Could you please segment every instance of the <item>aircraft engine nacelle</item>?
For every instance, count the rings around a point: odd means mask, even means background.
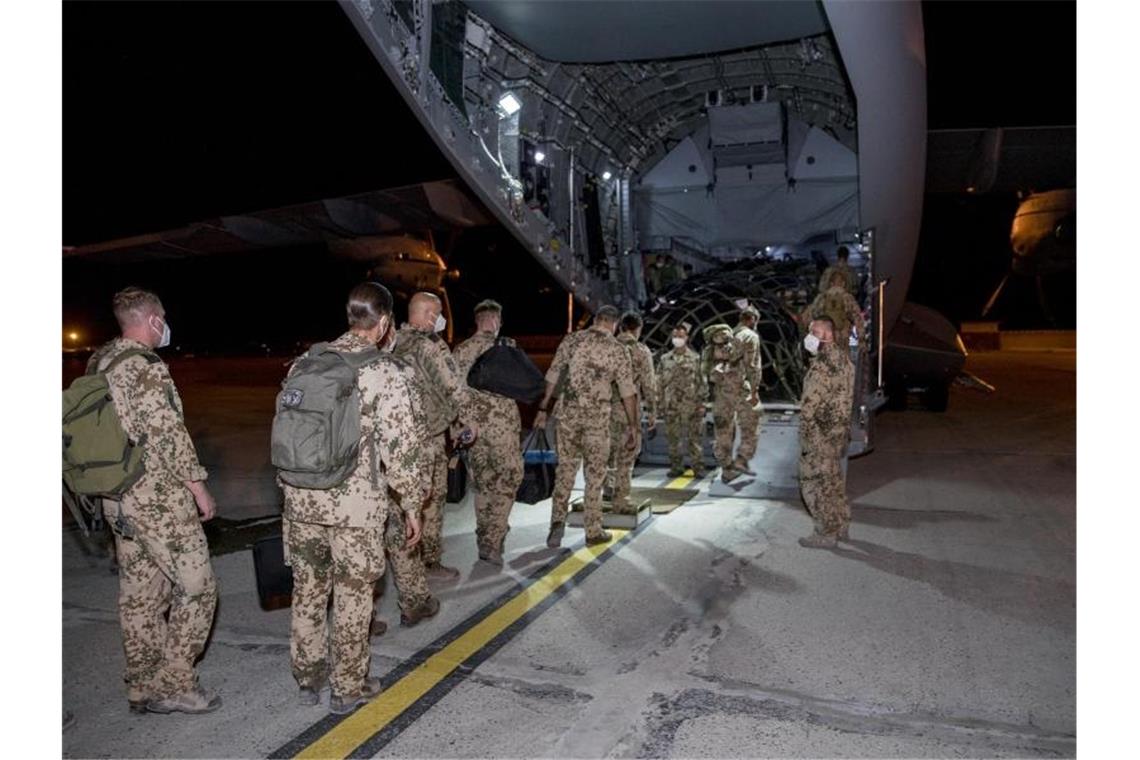
[[[1021,203],[1014,217],[1010,237],[1013,254],[1012,269],[1017,275],[1038,276],[1069,270],[1075,266],[1076,250],[1076,189],[1067,189],[1034,194]]]
[[[447,272],[446,264],[429,242],[407,236],[374,236],[339,240],[328,243],[330,250],[334,255],[370,265],[369,276],[378,280],[393,290],[405,292],[427,291],[436,292],[442,289]]]

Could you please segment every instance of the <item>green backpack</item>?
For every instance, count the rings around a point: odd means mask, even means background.
[[[358,370],[381,356],[379,349],[371,349],[361,352],[341,352],[330,348],[328,343],[319,343],[294,362],[294,369],[285,380],[277,397],[271,435],[271,462],[278,469],[281,480],[292,486],[311,489],[330,489],[344,482],[356,467],[361,439],[361,397],[357,381]]]
[[[142,455],[144,440],[131,441],[123,428],[112,398],[106,376],[111,369],[129,358],[141,356],[150,364],[162,361],[155,353],[139,349],[129,349],[116,356],[104,370],[98,372],[94,363],[88,373],[75,379],[63,394],[62,424],[63,430],[63,482],[75,495],[105,497],[117,499],[144,474]]]

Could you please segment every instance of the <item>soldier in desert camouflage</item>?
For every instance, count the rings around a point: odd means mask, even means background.
[[[634,426],[635,444],[633,449],[627,449],[624,444],[629,428],[621,398],[614,394],[611,403],[610,419],[611,423],[610,470],[608,475],[611,482],[613,511],[617,513],[629,513],[635,508],[629,501],[632,473],[642,443],[640,421]],[[637,395],[637,402],[646,404],[648,419],[647,429],[652,430],[656,427],[657,383],[651,351],[639,341],[643,321],[637,313],[631,311],[622,316],[617,339],[629,352]]]
[[[520,446],[521,422],[517,403],[513,399],[470,388],[461,415],[479,429],[479,435],[469,452],[469,461],[475,486],[476,540],[480,559],[501,567],[505,539],[509,529],[509,518],[523,474],[523,464]],[[496,344],[502,323],[502,307],[496,301],[486,300],[477,304],[474,310],[477,332],[456,348],[453,355],[461,378],[465,378],[479,356]]]
[[[407,544],[414,546],[420,535],[418,509],[426,495],[421,433],[418,428],[411,369],[383,354],[357,371],[361,405],[361,444],[355,469],[342,483],[328,490],[293,487],[283,483],[285,498],[283,524],[287,560],[294,572],[291,642],[293,674],[299,685],[301,704],[316,704],[326,678],[331,688],[329,711],[344,715],[380,692],[380,679],[369,676],[369,624],[372,612],[372,587],[385,570],[383,531],[391,513],[400,512]],[[351,290],[346,309],[350,330],[328,345],[334,350],[352,353],[373,349],[386,333],[392,319],[392,298],[386,289],[374,283],[364,283]],[[328,620],[330,597],[333,620]]]
[[[682,475],[684,462],[681,447],[682,433],[685,437],[689,461],[697,479],[706,475],[703,460],[703,437],[705,414],[705,402],[708,397],[708,384],[702,371],[699,355],[688,346],[690,327],[687,323],[681,323],[674,328],[672,335],[672,349],[664,352],[659,358],[657,374],[658,394],[657,408],[665,421],[670,461],[669,476],[676,477]]]
[[[567,336],[562,342],[546,375],[546,391],[535,419],[535,427],[544,427],[551,400],[557,390],[560,394],[556,443],[558,460],[552,503],[551,527],[546,546],[553,548],[561,545],[572,486],[580,461],[585,473],[584,517],[587,545],[609,541],[612,535],[603,530],[601,507],[603,482],[610,449],[610,406],[615,389],[623,404],[629,429],[623,445],[631,451],[635,445],[634,428],[639,425],[632,368],[628,351],[613,337],[620,313],[614,306],[603,306],[598,310],[591,328]]]
[[[799,539],[801,545],[810,548],[830,548],[847,537],[851,516],[845,492],[845,483],[842,466],[849,440],[854,380],[854,368],[848,357],[847,346],[837,344],[833,325],[826,315],[818,314],[811,324],[803,345],[813,355],[805,379],[801,401],[800,430],[801,451],[799,469],[801,493],[805,504],[815,523],[815,530],[811,536]]]
[[[169,345],[170,331],[162,304],[154,293],[129,287],[115,295],[112,307],[122,335],[101,348],[90,358],[89,369],[99,371],[111,367],[106,376],[113,402],[127,436],[143,448],[144,475],[123,494],[121,501],[104,500],[105,518],[115,529],[120,584],[119,609],[123,640],[130,711],[205,713],[219,708],[221,697],[207,693],[198,683],[194,664],[203,651],[213,621],[217,597],[216,583],[201,522],[213,518],[217,508],[205,483],[207,476],[184,424],[182,403],[167,367],[152,350]],[[111,366],[115,359],[127,351],[135,353]]]

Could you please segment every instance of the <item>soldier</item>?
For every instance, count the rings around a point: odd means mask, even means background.
[[[361,444],[355,468],[342,483],[330,489],[297,488],[283,483],[284,497],[283,528],[287,563],[292,567],[294,582],[291,634],[292,672],[300,687],[299,703],[315,706],[326,677],[331,690],[329,708],[333,714],[346,714],[381,692],[380,679],[368,676],[370,655],[369,626],[372,610],[372,585],[385,571],[383,530],[406,526],[406,543],[414,547],[420,536],[418,509],[425,496],[422,434],[417,428],[416,398],[412,370],[384,354],[357,370],[357,383],[361,396]],[[361,283],[350,292],[346,308],[349,331],[328,345],[342,353],[358,353],[374,347],[387,331],[392,319],[392,295],[376,283]],[[331,652],[328,612],[332,597]],[[390,519],[402,511],[400,522]]]
[[[523,462],[519,446],[521,422],[517,403],[513,399],[469,388],[466,405],[460,414],[478,427],[480,434],[469,451],[469,461],[475,486],[476,536],[479,558],[501,568],[505,537],[509,531],[509,518],[523,474]],[[476,305],[474,310],[477,332],[454,350],[454,358],[461,378],[465,378],[478,357],[495,344],[502,324],[502,306],[493,300],[485,300]]]
[[[857,302],[846,289],[842,272],[834,271],[827,282],[828,287],[818,295],[809,306],[805,308],[801,315],[801,324],[808,324],[814,315],[822,314],[827,316],[833,326],[836,343],[845,349],[845,353],[850,361],[850,352],[846,351],[851,330],[854,326],[860,351],[866,348],[864,321]]]
[[[560,345],[546,376],[546,391],[534,423],[536,428],[544,427],[551,400],[557,389],[560,395],[556,443],[558,460],[552,503],[551,527],[547,539],[547,546],[553,549],[561,545],[572,485],[580,462],[584,464],[585,481],[584,518],[587,545],[607,542],[612,535],[602,529],[601,496],[610,446],[609,411],[615,383],[624,408],[629,429],[623,446],[632,451],[636,442],[634,430],[638,425],[635,388],[629,352],[613,337],[620,313],[614,306],[603,306],[598,311],[590,328],[567,336]]]
[[[463,426],[459,421],[460,410],[468,406],[467,397],[469,391],[445,341],[438,335],[447,328],[440,299],[432,293],[418,292],[411,299],[408,309],[408,321],[397,333],[395,354],[413,367],[425,401],[424,409],[428,434],[425,444],[429,451],[430,473],[430,492],[423,509],[423,538],[421,550],[428,578],[443,581],[454,581],[461,575],[457,569],[442,564],[442,529],[444,504],[446,499],[448,459],[446,438],[449,430],[457,431]],[[475,433],[477,428],[470,426]]]
[[[630,513],[633,508],[629,501],[633,468],[641,446],[640,416],[634,428],[635,444],[633,450],[625,449],[624,442],[629,429],[621,400],[615,395],[610,402],[611,438],[610,455],[613,511],[617,513]],[[622,316],[617,340],[629,351],[635,386],[638,392],[635,408],[642,402],[646,404],[648,416],[647,430],[653,430],[656,426],[657,384],[652,355],[649,349],[639,342],[643,321],[638,313],[631,311]]]
[[[822,293],[832,286],[832,278],[834,274],[839,273],[844,277],[842,286],[850,295],[854,296],[858,289],[858,277],[855,272],[848,264],[849,252],[847,246],[840,246],[837,250],[837,259],[836,263],[827,267],[824,271],[819,281],[818,292]]]
[[[676,477],[682,475],[684,471],[680,437],[685,433],[689,458],[695,477],[702,478],[705,474],[703,459],[703,435],[705,412],[704,403],[708,396],[708,383],[702,371],[699,355],[687,345],[691,326],[683,322],[675,327],[672,334],[673,349],[662,354],[658,366],[658,409],[664,417],[668,439],[670,463],[669,476]]]
[[[143,447],[144,475],[123,494],[121,501],[103,500],[105,519],[112,525],[120,571],[119,611],[125,657],[129,710],[134,713],[208,713],[221,706],[221,697],[203,691],[193,665],[202,653],[213,622],[218,592],[201,523],[214,517],[217,507],[205,483],[207,476],[184,424],[182,403],[165,363],[152,350],[169,345],[171,332],[163,307],[156,294],[132,286],[114,295],[113,310],[122,335],[99,349],[89,360],[88,370],[105,371],[116,411],[129,438]],[[115,358],[128,351],[137,353],[111,366]]]
[[[804,340],[804,347],[813,355],[804,383],[801,405],[800,426],[800,483],[803,500],[816,525],[813,535],[799,539],[800,545],[810,548],[834,548],[839,540],[847,540],[850,519],[850,509],[846,499],[842,465],[849,439],[855,369],[848,358],[846,348],[836,343],[834,327],[827,316],[816,315]]]
[[[758,319],[758,313],[751,305],[742,310],[737,328],[733,330],[722,324],[709,329],[710,345],[706,346],[702,365],[713,391],[714,453],[722,471],[722,480],[727,483],[744,473],[755,474],[748,463],[756,452],[760,416],[759,387],[761,368],[758,336],[753,329]],[[740,441],[737,453],[733,457],[733,444],[739,425]]]

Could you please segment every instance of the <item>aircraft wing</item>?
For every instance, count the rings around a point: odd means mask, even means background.
[[[358,238],[491,225],[493,217],[458,180],[444,180],[369,192],[245,214],[215,218],[176,229],[89,245],[63,247],[64,258],[96,258],[124,263],[225,254]]]
[[[1036,191],[1076,187],[1076,127],[1031,127],[1024,128],[962,129],[932,130],[928,132],[926,190],[935,193],[970,193]]]

